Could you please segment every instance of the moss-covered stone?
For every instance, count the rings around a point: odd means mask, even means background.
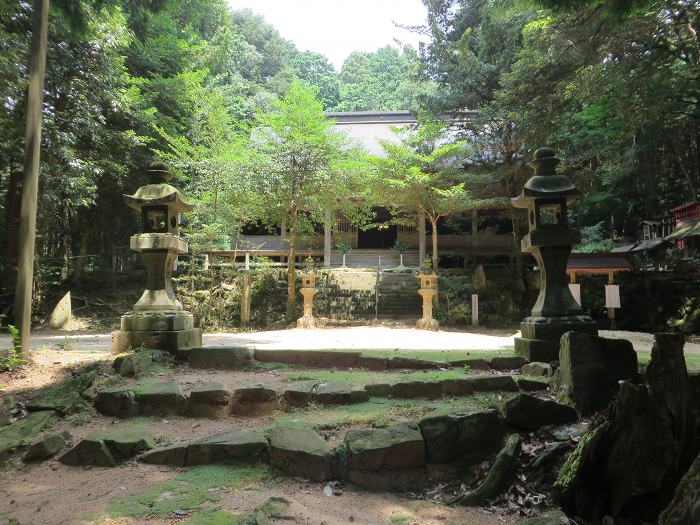
[[[521,394],[506,402],[504,406],[504,414],[508,424],[521,429],[530,430],[536,430],[547,425],[558,425],[575,422],[578,417],[576,410],[571,407],[550,400],[540,399],[528,394]]]
[[[4,426],[0,428],[0,462],[4,461],[17,451],[26,448],[40,432],[49,426],[52,419],[53,413],[48,411],[40,411],[42,412],[29,413],[26,417]]]
[[[52,410],[61,415],[67,414],[75,406],[80,403],[83,392],[90,387],[97,376],[97,370],[91,370],[61,381],[47,387],[40,389],[27,405],[27,410],[34,411]]]
[[[375,471],[386,470],[410,469],[424,466],[426,461],[425,454],[425,446],[423,437],[416,423],[400,423],[386,428],[349,430],[346,435],[345,440],[349,454],[349,470]]]
[[[54,433],[48,434],[39,440],[31,444],[22,458],[24,462],[42,461],[52,457],[62,450],[71,437],[68,431]]]
[[[332,450],[328,443],[318,434],[314,430],[288,427],[279,427],[272,430],[269,436],[269,456],[271,465],[293,476],[307,478],[317,481],[323,481],[330,478],[332,473]]]

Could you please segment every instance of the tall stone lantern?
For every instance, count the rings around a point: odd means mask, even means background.
[[[439,330],[439,321],[433,317],[433,303],[438,292],[438,277],[435,273],[425,274],[419,274],[420,287],[418,291],[422,298],[422,318],[418,320],[416,324],[418,328],[429,330]]]
[[[300,291],[303,297],[303,316],[297,320],[297,328],[314,328],[316,325],[316,320],[313,315],[313,297],[317,294],[316,283],[316,274],[311,270],[302,275],[302,284]]]
[[[567,208],[580,194],[568,177],[555,171],[560,161],[551,148],[541,148],[535,152],[532,164],[535,173],[526,183],[520,195],[512,200],[512,206],[527,209],[529,232],[521,241],[522,251],[532,253],[539,265],[541,282],[539,295],[531,313],[521,324],[521,337],[515,339],[515,351],[531,361],[548,362],[558,360],[560,339],[563,332],[574,331],[597,334],[594,321],[584,313],[569,290],[566,269],[572,245],[580,242],[580,233],[568,225]]]
[[[173,177],[164,163],[152,163],[148,170],[150,183],[141,187],[132,195],[124,195],[126,205],[141,212],[142,231],[130,238],[130,249],[141,253],[147,276],[145,289],[140,298],[134,305],[133,310],[126,313],[121,317],[121,330],[113,333],[113,349],[121,351],[143,345],[150,348],[174,351],[184,348],[201,346],[201,329],[195,328],[193,316],[184,310],[182,304],[177,300],[172,281],[172,271],[177,255],[188,253],[188,243],[180,237],[180,213],[191,211],[195,207],[188,202],[180,191],[168,183]]]

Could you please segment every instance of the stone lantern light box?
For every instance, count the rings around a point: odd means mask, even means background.
[[[594,321],[583,313],[580,306],[570,291],[566,269],[572,246],[580,242],[580,232],[570,227],[567,216],[568,206],[581,194],[566,175],[557,173],[556,168],[560,161],[551,148],[542,148],[536,151],[532,163],[534,174],[526,183],[520,195],[512,200],[512,206],[527,209],[529,232],[521,241],[522,251],[531,253],[536,260],[540,270],[541,282],[540,291],[530,317],[525,318],[521,325],[521,337],[515,340],[515,350],[532,361],[554,361],[558,359],[559,339],[566,331],[576,331],[597,334]]]
[[[132,195],[124,195],[125,202],[130,207],[140,212],[142,224],[141,232],[130,237],[130,249],[141,253],[147,276],[145,288],[140,298],[134,305],[133,310],[123,315],[121,319],[121,331],[113,333],[113,348],[118,351],[142,345],[165,350],[176,350],[181,348],[201,346],[201,330],[194,327],[194,317],[184,310],[175,293],[172,281],[172,269],[177,256],[188,252],[188,243],[180,237],[180,215],[193,210],[195,206],[188,202],[180,191],[169,183],[173,176],[164,163],[152,163],[148,170],[149,184],[142,186]]]

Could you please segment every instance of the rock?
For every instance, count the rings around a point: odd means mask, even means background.
[[[620,381],[635,381],[638,376],[638,368],[637,355],[630,341],[619,339],[609,339],[576,332],[567,332],[562,336],[559,357],[560,365],[555,386],[556,390],[568,398],[576,409],[583,415],[589,415],[606,407],[617,393]]]
[[[477,292],[486,290],[488,288],[488,284],[483,265],[479,263],[474,269],[472,273],[472,284]]]
[[[521,374],[525,376],[538,377],[551,377],[553,373],[552,366],[548,363],[536,362],[532,362],[526,364],[521,367]]]
[[[0,462],[4,461],[10,456],[18,450],[26,448],[34,439],[38,434],[48,426],[53,415],[51,411],[43,411],[41,412],[29,413],[27,416],[8,425],[0,427]]]
[[[365,385],[365,389],[371,397],[378,397],[385,398],[391,396],[392,385],[385,383],[379,383],[375,384],[371,384]]]
[[[49,321],[49,327],[52,329],[70,329],[72,322],[71,295],[69,290],[58,302],[51,313]]]
[[[61,415],[65,415],[71,411],[75,405],[81,402],[83,392],[91,386],[97,375],[96,370],[91,370],[61,381],[47,387],[41,389],[37,395],[28,403],[27,408],[30,411],[35,411],[52,410]]]
[[[384,357],[372,356],[368,356],[360,355],[358,358],[357,365],[359,368],[363,368],[369,370],[382,371],[388,369],[388,359]]]
[[[659,520],[659,525],[676,525],[695,524],[700,523],[700,455],[698,455],[688,471],[685,474],[676,488],[673,499],[660,515]]]
[[[320,383],[315,387],[313,397],[314,401],[323,404],[331,405],[351,404],[351,387],[348,383],[340,381],[333,381],[335,382]]]
[[[503,439],[505,428],[504,421],[495,409],[490,410],[429,416],[422,419],[419,424],[425,443],[427,459],[429,463],[448,463],[463,458],[478,459],[491,452],[498,449]]]
[[[497,370],[512,370],[519,369],[527,363],[527,361],[524,357],[520,356],[510,356],[506,357],[494,357],[489,360],[489,364],[492,369]]]
[[[62,450],[71,436],[69,432],[66,431],[49,434],[30,445],[22,458],[24,462],[42,461],[52,457]]]
[[[527,392],[544,391],[548,389],[550,385],[548,381],[543,381],[533,380],[521,377],[520,377],[515,380],[520,390]]]
[[[517,385],[512,377],[507,375],[485,375],[483,376],[478,376],[470,378],[475,392],[506,391],[518,391]]]
[[[247,516],[241,521],[241,525],[272,525],[273,520],[293,520],[293,518],[287,514],[288,509],[291,502],[285,498],[279,497],[269,497],[266,501],[259,505]]]
[[[442,385],[439,381],[405,381],[392,384],[391,397],[395,398],[406,399],[424,398],[429,399],[437,399],[443,394]]]
[[[538,516],[518,520],[518,525],[569,525],[572,523],[565,514],[560,510],[556,509],[545,512]]]
[[[251,365],[253,358],[253,351],[247,348],[231,347],[209,347],[205,348],[190,348],[188,361],[190,367],[197,368],[223,369],[230,370],[237,370],[246,368]]]
[[[443,395],[458,396],[462,396],[471,395],[474,391],[474,385],[471,379],[464,378],[466,379],[449,379],[441,380],[442,392]]]
[[[309,405],[313,399],[313,389],[321,382],[317,380],[307,380],[293,383],[288,386],[283,395],[283,400],[288,406],[299,407],[303,407]]]
[[[63,463],[70,466],[95,466],[112,467],[145,451],[152,447],[154,439],[152,434],[144,425],[117,425],[108,429],[94,432],[85,437],[76,445],[58,459]]]
[[[165,415],[178,414],[184,411],[186,407],[187,400],[182,391],[181,386],[173,381],[167,381],[159,383],[149,384],[142,386],[135,386],[133,390],[136,402],[138,406],[138,412],[142,415]]]
[[[94,403],[95,407],[101,414],[123,418],[134,417],[138,412],[138,406],[137,406],[134,393],[129,386],[121,386],[103,390],[97,393]]]
[[[222,383],[210,382],[200,385],[191,391],[188,401],[188,414],[192,417],[198,417],[217,418],[224,417],[229,414],[231,395]]]
[[[535,430],[547,425],[559,425],[567,423],[575,422],[578,418],[576,411],[571,407],[549,400],[543,400],[528,394],[520,394],[504,404],[504,413],[507,423],[515,427],[527,430]]]
[[[234,391],[232,400],[231,413],[239,415],[261,415],[271,413],[277,406],[277,394],[275,389],[269,385],[259,384],[254,384],[247,386],[238,388]]]
[[[313,430],[309,429],[286,427],[279,427],[272,430],[269,436],[269,457],[271,465],[295,477],[307,478],[316,481],[324,481],[330,478],[332,473],[332,449],[325,440]]]
[[[557,441],[577,441],[585,432],[589,428],[589,423],[573,423],[575,424],[564,425],[551,428],[549,432],[553,439]]]
[[[116,466],[118,462],[113,456],[111,451],[103,441],[99,440],[84,439],[58,459],[63,463],[70,466],[89,466],[112,467]]]
[[[399,470],[415,468],[424,466],[426,461],[424,440],[417,424],[413,423],[400,423],[386,428],[350,430],[346,433],[345,440],[348,450],[349,457],[348,464],[350,470],[369,471]]]
[[[151,464],[157,464],[170,465],[182,467],[186,466],[188,442],[182,442],[166,447],[149,451],[144,454],[140,457],[140,461]]]
[[[118,374],[124,377],[135,377],[138,375],[138,371],[136,361],[133,356],[120,356],[115,359],[113,364],[113,368],[117,371]]]
[[[491,469],[487,475],[477,486],[474,490],[457,498],[450,503],[458,503],[464,505],[483,505],[495,498],[508,489],[516,470],[517,462],[521,447],[521,441],[518,433],[509,435],[503,448],[498,454]]]
[[[395,356],[388,359],[388,369],[412,369],[416,370],[437,369],[444,365],[445,363],[420,359],[415,358]]]
[[[186,460],[186,466],[229,462],[234,461],[257,461],[263,457],[267,449],[267,442],[261,434],[253,431],[235,430],[210,436],[191,442],[187,445]]]
[[[351,403],[354,404],[368,402],[370,397],[369,393],[363,389],[353,387],[351,391]]]

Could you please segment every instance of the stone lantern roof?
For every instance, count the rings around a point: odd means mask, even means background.
[[[194,205],[186,200],[181,191],[168,183],[173,177],[165,164],[157,162],[149,165],[148,174],[152,183],[142,186],[132,195],[124,195],[125,202],[130,207],[139,210],[148,205],[164,205],[178,213],[187,212],[194,210]]]
[[[545,147],[537,150],[534,155],[534,159],[531,163],[535,173],[525,184],[520,195],[511,199],[512,205],[521,208],[528,208],[528,203],[534,198],[565,197],[568,203],[574,201],[580,194],[568,176],[556,173],[556,167],[560,162],[552,148]]]

